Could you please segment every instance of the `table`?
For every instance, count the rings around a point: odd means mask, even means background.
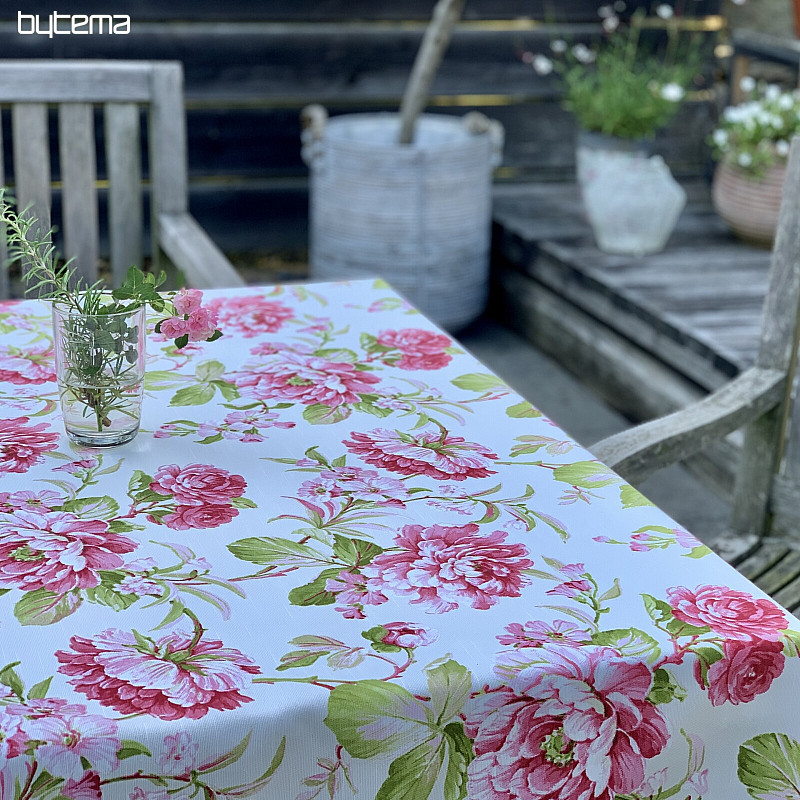
[[[479,800],[683,798],[797,798],[800,784],[799,623],[578,445],[382,283],[365,281],[207,292],[220,315],[223,339],[183,349],[151,337],[142,431],[130,445],[105,451],[69,447],[55,403],[47,307],[37,301],[0,305],[0,797],[18,800],[216,798],[346,798]]]

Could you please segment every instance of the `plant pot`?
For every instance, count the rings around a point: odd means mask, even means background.
[[[452,330],[465,326],[484,310],[488,293],[492,169],[499,161],[498,125],[474,134],[459,119],[442,115],[421,115],[417,124],[415,141],[409,145],[397,144],[400,121],[398,114],[348,114],[329,119],[320,137],[305,154],[311,170],[310,233],[310,275],[323,280],[380,276],[440,325]]]
[[[686,203],[686,193],[674,178],[661,157],[648,155],[649,142],[620,140],[586,133],[579,135],[576,158],[578,184],[586,216],[592,228],[598,248],[608,253],[642,255],[660,252],[666,244]]]
[[[145,331],[146,319],[144,306],[116,314],[81,314],[61,303],[53,303],[53,328],[56,370],[61,410],[67,435],[78,444],[91,447],[107,447],[120,445],[132,441],[139,429],[145,370]]]
[[[747,242],[763,248],[771,248],[777,225],[786,170],[785,164],[775,164],[761,177],[755,177],[736,166],[722,161],[716,167],[712,184],[712,199],[715,210],[737,237]]]

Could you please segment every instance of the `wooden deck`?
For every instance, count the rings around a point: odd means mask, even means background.
[[[577,191],[573,184],[502,185],[496,188],[493,284],[493,305],[506,321],[596,389],[616,408],[636,422],[667,413],[692,401],[729,380],[754,361],[761,322],[761,306],[766,293],[769,252],[746,245],[733,238],[711,208],[707,184],[698,182],[686,186],[690,200],[666,249],[660,254],[643,257],[608,255],[597,250],[588,224],[582,219]],[[694,466],[723,491],[729,491],[736,457],[736,437],[698,460]]]

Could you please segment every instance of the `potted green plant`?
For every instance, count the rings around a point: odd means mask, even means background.
[[[741,88],[746,98],[744,102],[725,109],[718,126],[711,135],[711,145],[718,160],[712,185],[712,198],[716,211],[725,221],[735,235],[758,246],[771,247],[775,232],[786,171],[786,163],[791,137],[800,133],[800,90],[785,91],[775,84],[758,83],[749,75],[741,80]]]
[[[139,429],[145,372],[146,308],[165,316],[156,323],[155,330],[174,340],[176,348],[184,347],[190,341],[214,341],[221,336],[215,314],[202,306],[202,293],[190,288],[164,295],[157,291],[167,277],[163,272],[158,276],[130,267],[123,285],[111,291],[103,291],[100,282],[88,286],[75,275],[76,267],[71,261],[60,266],[49,232],[42,236],[37,218],[25,213],[17,215],[4,192],[0,189],[0,223],[5,225],[10,261],[21,260],[28,293],[52,302],[53,345],[60,404],[66,432],[75,443],[91,447],[109,447],[127,443],[135,437]]]
[[[685,193],[675,180],[661,157],[651,155],[654,136],[677,114],[697,71],[697,54],[692,42],[683,39],[672,5],[660,3],[651,14],[640,8],[624,23],[611,5],[602,6],[598,12],[602,18],[603,38],[592,47],[580,42],[571,46],[561,38],[550,43],[551,54],[525,54],[525,58],[539,74],[557,73],[564,88],[563,106],[574,114],[580,128],[576,150],[576,170],[581,196],[599,247],[609,252],[643,254],[662,250],[685,204]],[[666,31],[662,42],[650,45],[643,32],[657,26]]]

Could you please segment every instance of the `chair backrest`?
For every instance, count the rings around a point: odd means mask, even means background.
[[[746,425],[744,443],[734,490],[731,533],[745,542],[768,532],[792,532],[797,540],[800,527],[800,403],[795,402],[795,384],[800,336],[800,137],[796,137],[791,144],[777,230],[771,260],[769,288],[764,305],[761,338],[756,364],[713,394],[690,407],[603,440],[590,448],[603,461],[634,483],[662,467],[688,457],[716,439]]]
[[[142,113],[146,114],[149,155],[150,205],[152,221],[160,214],[187,212],[186,140],[182,65],[178,62],[0,60],[0,106],[10,105],[14,176],[5,176],[0,157],[0,186],[12,177],[10,184],[20,210],[29,206],[46,231],[51,227],[52,194],[49,109],[54,106],[57,114],[58,154],[62,199],[63,256],[75,259],[80,275],[91,283],[97,278],[99,240],[96,123],[96,108],[102,113],[108,191],[108,232],[112,281],[118,284],[131,264],[142,265],[144,231],[141,150]],[[150,224],[153,260],[158,259],[157,224]],[[8,295],[8,273],[0,268],[0,298]],[[5,263],[5,237],[0,235],[0,256]],[[0,130],[0,154],[3,136],[9,133]]]

